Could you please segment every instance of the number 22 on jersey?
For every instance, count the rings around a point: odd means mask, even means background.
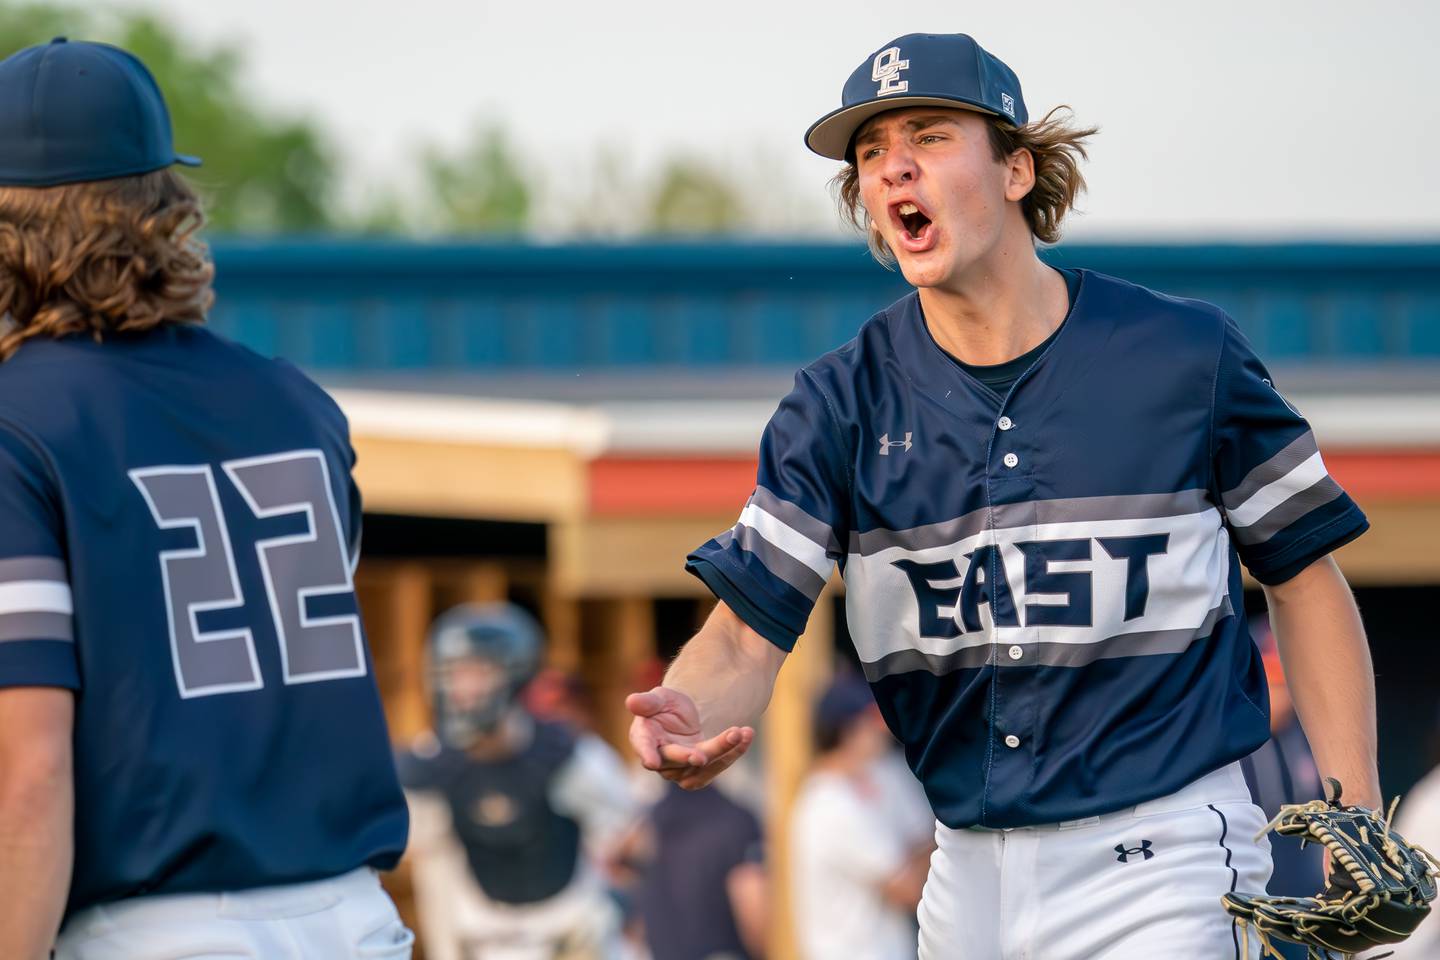
[[[353,581],[325,458],[319,450],[309,449],[228,461],[220,466],[257,519],[303,514],[307,524],[303,533],[256,539],[254,544],[279,644],[284,683],[295,684],[365,675],[366,669],[359,615],[311,617],[306,606],[311,598],[353,592]],[[250,626],[202,631],[199,614],[241,608],[245,604],[229,530],[219,499],[214,472],[209,464],[152,466],[128,471],[160,529],[190,528],[197,538],[194,548],[162,550],[159,555],[175,676],[182,699],[260,689],[264,686]]]

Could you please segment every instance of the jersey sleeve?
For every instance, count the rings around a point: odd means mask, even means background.
[[[63,544],[63,522],[54,485],[42,458],[26,441],[8,429],[0,428],[0,529],[0,686],[53,686],[79,690],[81,685],[74,640],[72,592]]]
[[[350,454],[350,463],[346,478],[348,507],[346,519],[349,526],[346,532],[347,556],[352,577],[360,561],[363,531],[363,501],[358,485],[354,480],[353,473],[356,457],[353,447],[349,445],[347,435],[347,448]]]
[[[827,399],[806,371],[799,372],[793,391],[782,401],[766,428],[760,446],[757,485],[733,528],[706,542],[687,558],[687,570],[698,577],[750,627],[785,651],[792,650],[848,539],[846,496],[849,486],[844,443]]]
[[[1267,585],[1281,584],[1318,559],[1362,534],[1369,526],[1363,512],[1329,475],[1308,422],[1276,389],[1269,374],[1238,327],[1227,318],[1216,379],[1213,436],[1215,477],[1229,530],[1242,562],[1256,579]]]
[[[574,751],[551,785],[549,797],[555,810],[573,817],[580,823],[586,847],[597,856],[609,849],[632,824],[638,812],[624,763],[610,746],[592,733],[577,738]]]

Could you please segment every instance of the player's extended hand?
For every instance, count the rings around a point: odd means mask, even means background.
[[[747,751],[754,738],[754,728],[733,726],[708,739],[703,739],[698,710],[689,695],[660,685],[647,692],[631,694],[626,698],[625,706],[634,716],[629,733],[630,742],[645,767],[686,789],[698,789],[707,785]]]

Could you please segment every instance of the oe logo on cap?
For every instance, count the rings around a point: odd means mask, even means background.
[[[908,91],[908,82],[899,78],[900,71],[908,69],[910,65],[908,60],[901,60],[899,47],[891,47],[876,54],[872,66],[872,80],[880,84],[876,96],[883,96]]]

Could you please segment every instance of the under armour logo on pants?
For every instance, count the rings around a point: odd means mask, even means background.
[[[1117,854],[1117,862],[1128,863],[1131,857],[1139,856],[1146,860],[1150,859],[1155,856],[1151,848],[1153,843],[1148,840],[1142,840],[1139,847],[1127,848],[1122,844],[1117,844],[1114,848]]]

